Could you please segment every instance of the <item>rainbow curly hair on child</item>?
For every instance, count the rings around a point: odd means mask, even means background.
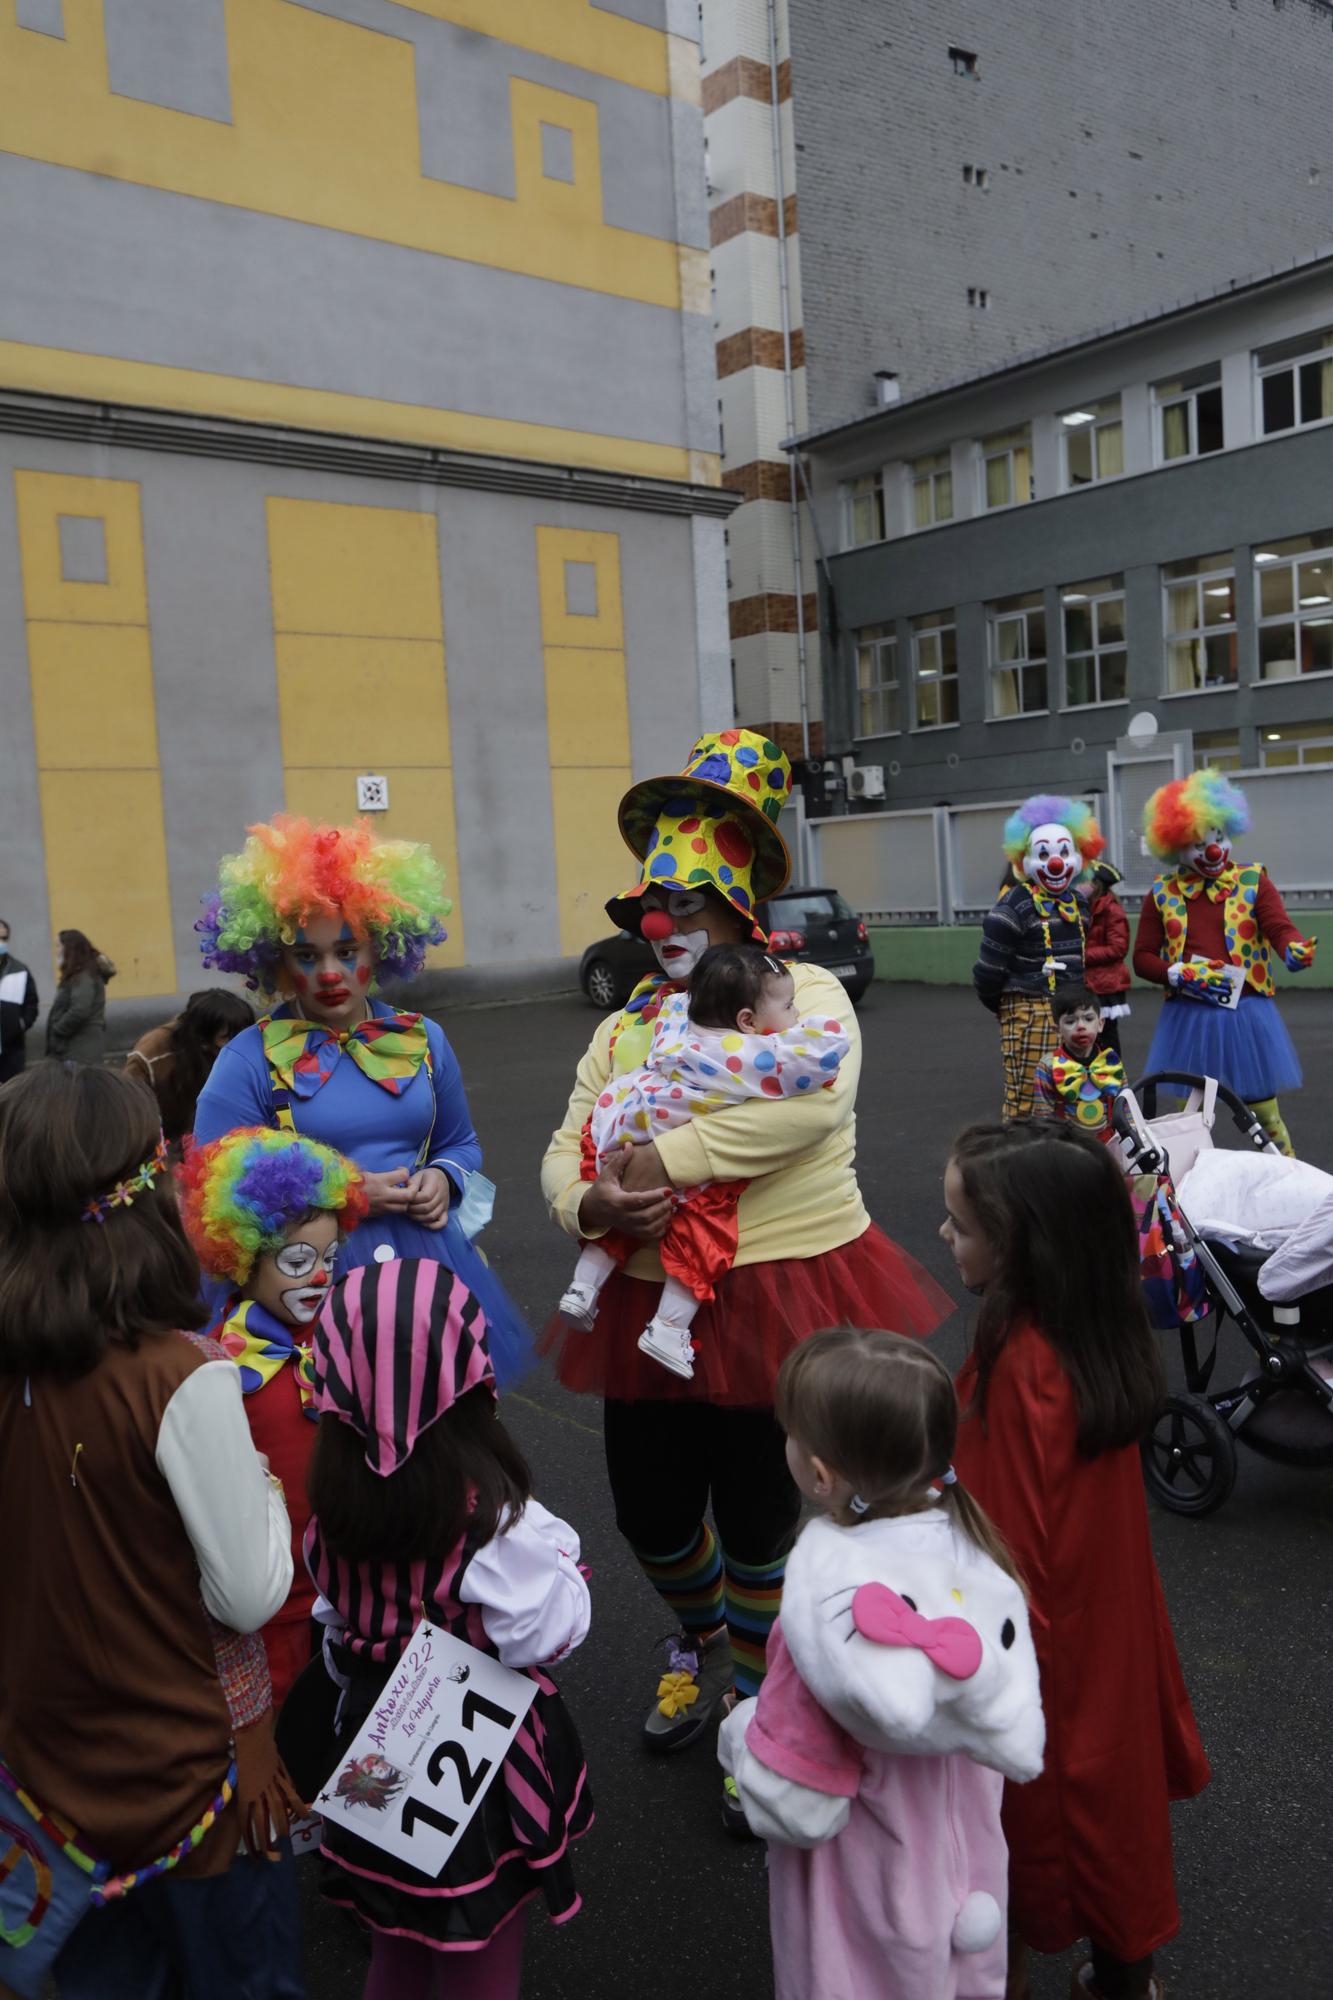
[[[1251,820],[1244,792],[1211,766],[1167,783],[1151,795],[1144,812],[1144,833],[1151,852],[1160,859],[1168,860],[1203,840],[1210,829],[1217,827],[1230,839],[1249,830]]]
[[[327,1146],[293,1132],[254,1127],[235,1130],[208,1145],[191,1148],[177,1174],[182,1224],[206,1274],[244,1285],[257,1259],[280,1248],[291,1225],[313,1211],[333,1212],[343,1233],[354,1229],[369,1212],[362,1174],[349,1159]]]
[[[1037,795],[1027,799],[1005,822],[1003,837],[1004,853],[1019,874],[1032,832],[1038,827],[1047,824],[1057,824],[1066,828],[1075,842],[1084,865],[1082,873],[1098,858],[1106,844],[1090,807],[1083,801],[1055,795]]]
[[[204,898],[204,914],[197,922],[204,965],[243,975],[250,986],[275,991],[282,949],[295,942],[297,930],[311,920],[341,915],[354,935],[371,939],[379,973],[405,980],[421,971],[427,948],[445,939],[444,919],[453,905],[444,892],[443,873],[430,848],[422,843],[377,839],[364,819],[339,828],[280,813],[271,822],[253,825],[241,853],[222,857],[219,886]]]

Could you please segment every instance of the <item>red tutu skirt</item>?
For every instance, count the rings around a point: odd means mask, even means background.
[[[873,1224],[849,1244],[815,1257],[740,1265],[718,1280],[713,1300],[701,1306],[693,1322],[694,1376],[686,1382],[638,1351],[637,1341],[657,1307],[661,1285],[617,1271],[605,1282],[593,1331],[584,1333],[553,1317],[538,1341],[539,1353],[552,1357],[559,1381],[572,1391],[596,1393],[620,1401],[695,1399],[722,1406],[771,1407],[777,1373],[787,1354],[812,1332],[839,1325],[887,1329],[923,1338],[955,1309],[955,1302],[917,1262]]]

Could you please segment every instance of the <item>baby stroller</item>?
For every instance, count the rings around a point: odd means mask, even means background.
[[[1187,1391],[1164,1399],[1143,1447],[1144,1478],[1152,1495],[1171,1512],[1198,1517],[1219,1507],[1232,1491],[1237,1471],[1237,1439],[1270,1460],[1300,1467],[1333,1466],[1333,1285],[1286,1305],[1274,1304],[1259,1291],[1259,1273],[1273,1250],[1241,1240],[1246,1231],[1211,1225],[1201,1235],[1176,1199],[1173,1208],[1177,1249],[1187,1260],[1191,1251],[1206,1280],[1211,1312],[1179,1327]],[[1116,1100],[1111,1119],[1129,1171],[1157,1177],[1161,1186],[1181,1180],[1201,1149],[1211,1146],[1212,1110],[1220,1103],[1255,1153],[1277,1153],[1254,1114],[1241,1099],[1213,1079],[1158,1071]],[[1229,1315],[1251,1353],[1249,1365],[1234,1387],[1211,1390],[1221,1331]],[[1159,1088],[1176,1097],[1189,1092],[1184,1112],[1154,1123]]]

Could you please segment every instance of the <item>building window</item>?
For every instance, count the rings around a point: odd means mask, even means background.
[[[1028,502],[1033,494],[1030,426],[1024,425],[1014,430],[983,439],[980,446],[983,471],[983,503],[987,510]]]
[[[958,669],[954,615],[952,610],[913,619],[914,727],[919,730],[955,725],[958,721]]]
[[[951,457],[949,452],[942,452],[909,463],[908,469],[911,482],[913,528],[919,529],[953,519],[953,503]]]
[[[1061,592],[1065,658],[1065,707],[1078,708],[1124,701],[1127,695],[1127,656],[1125,638],[1125,601],[1122,575],[1113,575],[1065,587]]]
[[[1333,534],[1333,530],[1268,545],[1255,551],[1256,594],[1259,629],[1259,678],[1265,681],[1294,679],[1306,674],[1333,672]]]
[[[1158,454],[1163,463],[1222,450],[1224,441],[1220,364],[1215,363],[1174,379],[1153,385]]]
[[[1209,767],[1224,771],[1239,771],[1241,764],[1238,730],[1215,732],[1194,732],[1192,739],[1194,769],[1198,770]]]
[[[863,738],[899,733],[901,726],[896,637],[891,626],[882,625],[863,629],[856,633],[856,650],[859,724],[858,735]]]
[[[989,607],[990,679],[990,715],[992,719],[1044,712],[1047,708],[1047,646],[1044,601],[1040,592],[996,601]]]
[[[1262,432],[1265,436],[1333,418],[1333,330],[1325,330],[1259,350],[1255,356],[1258,373]]]
[[[948,55],[955,75],[976,78],[978,74],[978,53],[955,46],[949,46]]]
[[[849,482],[845,491],[847,546],[854,548],[885,539],[885,520],[883,487],[878,473],[858,478]]]
[[[1120,396],[1116,396],[1061,414],[1064,455],[1065,483],[1069,489],[1123,475],[1124,470],[1123,436]]]
[[[1333,764],[1333,719],[1321,722],[1290,724],[1261,732],[1260,745],[1260,762],[1266,768]]]
[[[1178,694],[1237,684],[1238,649],[1235,616],[1235,583],[1232,557],[1223,553],[1168,565],[1164,570],[1165,593],[1166,693]]]

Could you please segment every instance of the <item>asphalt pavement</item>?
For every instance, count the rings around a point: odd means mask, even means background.
[[[1254,2000],[1333,1993],[1330,1613],[1333,1608],[1333,1470],[1288,1470],[1242,1450],[1236,1491],[1220,1512],[1196,1522],[1153,1511],[1154,1540],[1186,1677],[1215,1776],[1206,1793],[1173,1811],[1182,1934],[1159,1958],[1171,2000]],[[592,1571],[594,1629],[559,1678],[585,1742],[598,1819],[574,1857],[584,1909],[558,1932],[532,1910],[524,2000],[770,2000],[764,1847],[730,1841],[718,1820],[720,1775],[709,1741],[671,1758],[641,1753],[637,1728],[653,1697],[667,1617],[616,1534],[604,1474],[597,1402],[568,1395],[540,1370],[506,1399],[504,1415],[532,1461],[540,1499],[578,1526]],[[865,1057],[859,1098],[858,1169],[870,1214],[960,1298],[959,1310],[934,1337],[951,1367],[966,1351],[970,1314],[938,1238],[942,1176],[952,1136],[973,1119],[999,1114],[1000,1076],[995,1026],[965,990],[875,984],[861,1005]],[[534,1325],[548,1316],[573,1266],[570,1243],[547,1221],[537,1182],[538,1163],[598,1017],[584,1002],[566,999],[441,1015],[459,1058],[498,1199],[485,1247]],[[1290,995],[1281,1004],[1306,1068],[1306,1088],[1286,1102],[1288,1123],[1302,1157],[1333,1171],[1333,995]],[[313,2000],[360,2000],[366,1948],[347,1919],[317,1901],[307,1895],[309,1988]],[[1036,1961],[1036,2000],[1064,2000],[1078,1955]],[[1124,1038],[1128,1070],[1141,1063],[1158,1003],[1139,995]],[[1238,1362],[1243,1348],[1232,1329],[1223,1337]]]

